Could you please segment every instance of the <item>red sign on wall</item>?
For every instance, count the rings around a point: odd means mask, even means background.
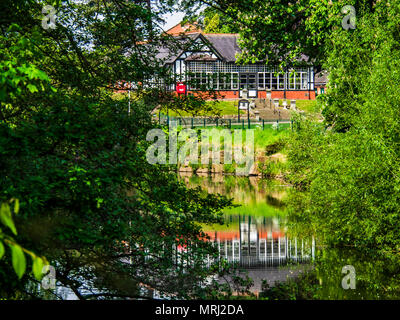
[[[186,85],[184,83],[180,82],[178,82],[176,86],[176,92],[179,94],[185,94],[186,92]]]

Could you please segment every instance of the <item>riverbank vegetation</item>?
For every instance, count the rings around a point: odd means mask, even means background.
[[[318,222],[318,232],[326,243],[333,245],[348,245],[362,249],[371,248],[398,255],[400,250],[400,211],[398,190],[400,183],[398,176],[399,168],[399,119],[397,115],[400,104],[400,77],[397,71],[400,63],[400,51],[398,47],[398,31],[396,22],[400,15],[399,3],[394,2],[391,6],[376,5],[373,11],[357,19],[357,29],[351,32],[340,30],[333,32],[326,64],[330,71],[330,86],[323,102],[325,123],[321,124],[305,120],[300,123],[293,135],[290,146],[289,159],[291,166],[291,181],[302,193],[300,197],[293,196],[293,221],[306,220],[315,231]]]
[[[254,164],[247,171],[246,175],[255,176],[262,176],[268,178],[282,177],[286,171],[286,149],[287,141],[290,135],[291,123],[285,123],[281,124],[275,123],[273,124],[265,124],[264,128],[260,125],[254,125],[250,128],[254,130]],[[229,143],[233,146],[237,146],[237,142],[234,138],[234,130],[243,128],[240,126],[232,126],[230,130],[228,126],[219,128],[210,127],[192,129],[197,131],[197,136],[200,142],[202,130],[209,130],[209,164],[199,163],[197,158],[194,164],[190,159],[190,152],[187,152],[185,160],[179,162],[177,168],[174,164],[171,167],[181,172],[196,172],[200,174],[218,174],[235,175],[238,168],[244,168],[245,164],[238,164],[233,156],[231,163],[225,163],[224,156],[224,152],[225,142],[221,130],[229,130],[231,135]],[[243,129],[241,141],[245,149],[247,144],[253,144],[247,138],[248,132]],[[213,163],[212,156],[212,151],[220,154],[220,164]],[[178,150],[182,147],[185,142],[181,140],[178,144]],[[186,128],[179,126],[177,130],[178,134]],[[220,145],[215,146],[217,139]]]
[[[400,261],[394,257],[384,257],[375,251],[363,252],[349,248],[344,250],[339,248],[325,248],[317,252],[312,268],[307,269],[307,266],[298,277],[288,279],[287,281],[274,283],[274,286],[268,286],[265,281],[258,297],[259,299],[276,300],[383,300],[395,300],[399,299],[400,293],[400,279],[397,271],[400,266]],[[356,274],[355,290],[344,290],[342,286],[343,276],[342,269],[344,265],[353,266]]]

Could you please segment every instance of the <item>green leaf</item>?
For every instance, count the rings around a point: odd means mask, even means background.
[[[38,257],[32,257],[33,263],[32,270],[34,275],[37,280],[41,280],[41,279],[43,276],[42,270],[44,265],[44,262],[42,258]]]
[[[7,96],[5,87],[4,87],[0,89],[0,101],[4,101],[6,100],[6,96]]]
[[[28,84],[27,87],[31,93],[38,92],[38,90],[36,86],[32,84]]]
[[[10,246],[12,253],[12,264],[15,271],[19,279],[22,278],[22,277],[25,272],[26,268],[26,259],[24,254],[23,251],[19,245],[14,244],[10,244]]]
[[[3,244],[0,240],[0,259],[1,259],[5,252],[5,249]]]
[[[17,214],[18,214],[19,210],[19,199],[14,199],[14,213]]]
[[[0,211],[0,220],[5,226],[9,227],[14,234],[17,235],[17,233],[13,220],[12,220],[10,208],[8,204],[4,203],[2,203]]]

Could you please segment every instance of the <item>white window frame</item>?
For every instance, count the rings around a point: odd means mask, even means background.
[[[232,72],[231,75],[231,89],[234,90],[239,90],[239,73],[237,72]],[[234,86],[234,75],[237,75],[236,80],[236,86]]]
[[[258,72],[257,77],[257,86],[258,90],[265,90],[266,88],[266,73],[264,72]],[[260,86],[260,76],[261,74],[263,79],[262,82],[262,86]]]

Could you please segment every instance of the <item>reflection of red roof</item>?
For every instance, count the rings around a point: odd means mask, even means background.
[[[219,241],[231,240],[240,239],[240,235],[239,231],[235,232],[236,231],[221,231],[215,232],[209,231],[205,233],[210,237],[211,240],[221,240]],[[272,238],[275,239],[283,238],[285,235],[283,232],[279,231],[275,231],[271,233]],[[266,231],[259,231],[258,235],[260,239],[268,239],[268,232]]]
[[[285,236],[283,232],[277,231],[279,232],[272,232],[272,238],[275,239],[281,238]]]
[[[222,232],[206,232],[210,237],[211,240],[218,240],[222,241],[229,240],[238,239],[240,238],[240,234],[237,230],[237,232],[233,231],[224,231]]]
[[[263,231],[259,232],[259,238],[263,239],[267,239],[267,237],[268,233],[266,231]]]

